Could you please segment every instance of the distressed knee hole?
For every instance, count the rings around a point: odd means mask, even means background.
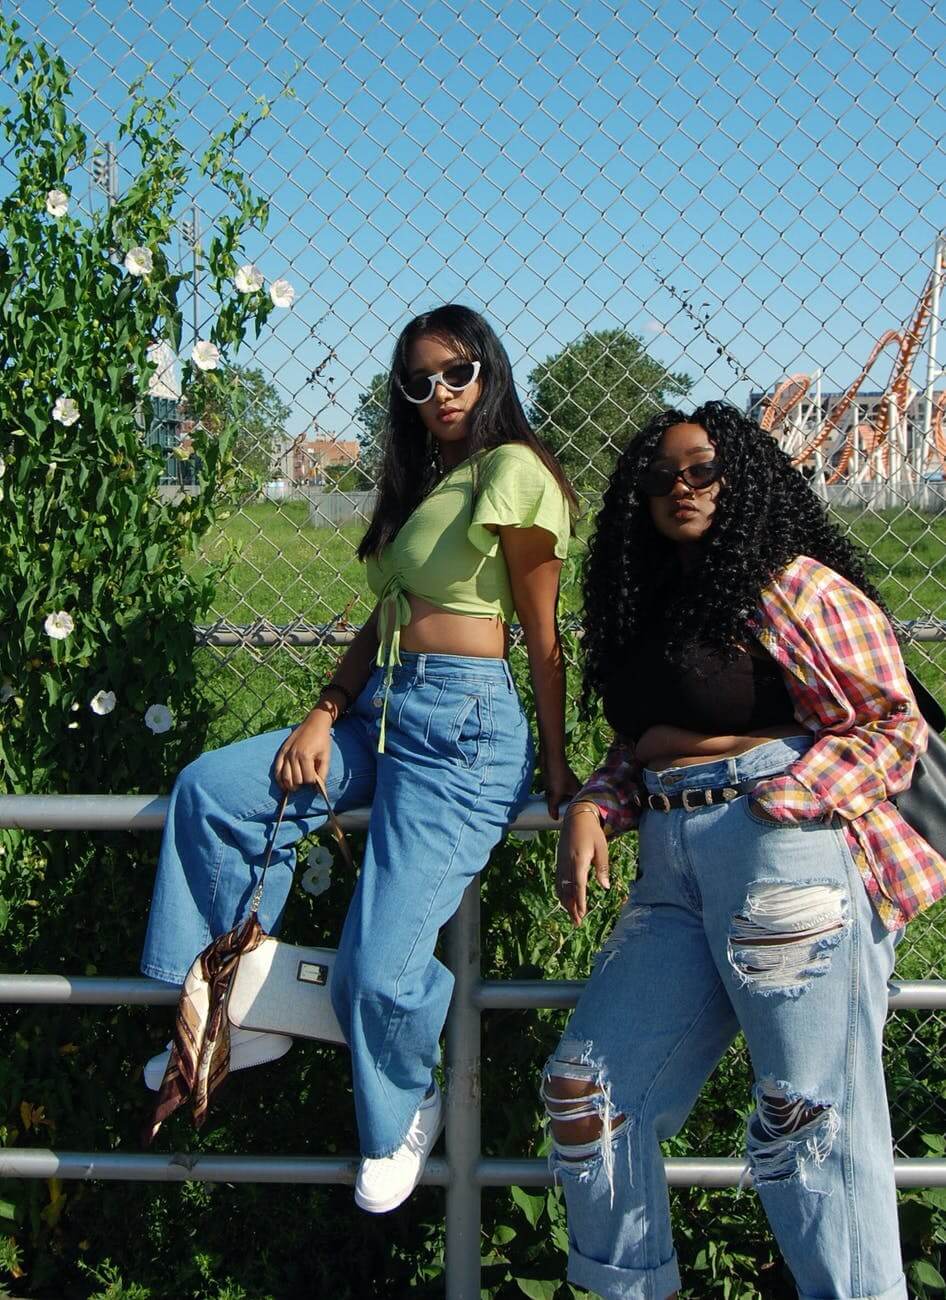
[[[557,1148],[563,1160],[586,1158],[588,1146],[597,1149],[604,1129],[604,1113],[610,1110],[610,1102],[605,1092],[593,1082],[552,1075],[546,1077],[543,1098]],[[624,1114],[610,1115],[610,1132],[624,1123]]]
[[[809,1182],[812,1171],[824,1163],[831,1151],[840,1128],[840,1119],[831,1103],[799,1094],[787,1084],[766,1080],[755,1088],[756,1109],[748,1124],[747,1153],[751,1170],[756,1183],[779,1182],[797,1179],[809,1190],[820,1191]]]
[[[743,913],[734,915],[728,943],[729,962],[743,985],[762,995],[781,993],[797,996],[816,978],[829,970],[832,951],[840,942],[848,926],[848,900],[843,888],[832,884],[786,884],[773,881],[757,883],[750,889]]]
[[[554,1175],[558,1170],[583,1180],[602,1175],[607,1183],[612,1204],[614,1196],[614,1154],[616,1141],[629,1123],[624,1113],[615,1113],[611,1097],[611,1088],[603,1067],[592,1060],[593,1043],[568,1042],[560,1045],[557,1054],[549,1061],[543,1077],[542,1096],[552,1131],[553,1143],[550,1164]]]

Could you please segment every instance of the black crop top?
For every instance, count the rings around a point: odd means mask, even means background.
[[[795,712],[780,669],[769,656],[759,657],[742,650],[727,664],[719,653],[705,648],[694,651],[685,665],[667,662],[663,637],[655,634],[639,642],[620,669],[615,667],[605,685],[603,700],[605,716],[617,734],[636,740],[653,724],[673,725],[709,735],[744,734],[770,725],[795,721]]]

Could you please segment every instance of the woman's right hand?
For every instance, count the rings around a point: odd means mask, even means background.
[[[593,863],[597,881],[605,889],[610,889],[608,848],[597,807],[591,803],[571,804],[565,816],[559,843],[556,874],[556,894],[575,925],[580,925],[587,912],[587,885],[590,868]]]
[[[273,771],[274,779],[283,791],[291,793],[308,784],[315,784],[317,772],[324,780],[328,771],[332,745],[331,730],[332,722],[328,712],[322,709],[313,709],[306,718],[291,734],[279,749],[275,759]]]

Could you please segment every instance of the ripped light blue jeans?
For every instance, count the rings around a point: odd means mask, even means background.
[[[356,1112],[362,1153],[374,1157],[388,1155],[402,1143],[439,1059],[439,1037],[452,993],[453,976],[433,955],[438,934],[528,796],[533,768],[533,743],[506,660],[403,652],[389,691],[385,751],[376,751],[384,696],[382,670],[373,672],[352,710],[335,725],[326,787],[337,811],[372,803],[364,857],[340,939],[332,986],[333,1003],[351,1050]],[[197,953],[247,915],[282,793],[271,775],[275,756],[289,729],[258,736],[201,756],[179,775],[171,796],[141,967],[146,976],[181,983]],[[276,837],[259,916],[264,929],[276,932],[294,875],[296,841],[325,824],[326,808],[318,791],[309,785],[293,793]]]
[[[748,1122],[747,1153],[756,1188],[802,1300],[908,1300],[899,1246],[891,1135],[882,1064],[882,1035],[897,935],[884,929],[872,908],[837,821],[788,826],[763,821],[745,797],[696,810],[646,811],[641,818],[639,878],[545,1073],[543,1090],[556,1134],[552,1160],[566,1197],[570,1238],[569,1281],[612,1299],[664,1300],[680,1285],[659,1143],[680,1131],[702,1086],[740,1029],[745,1036],[753,1067],[755,1109]],[[759,745],[739,757],[644,774],[648,791],[668,794],[764,778],[786,769],[812,742],[795,737]],[[580,1144],[562,1136],[581,1118],[606,1136]],[[563,1102],[559,1079],[579,1095]]]

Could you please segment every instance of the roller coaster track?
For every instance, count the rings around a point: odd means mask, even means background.
[[[819,424],[806,444],[792,455],[793,465],[806,465],[840,429],[841,423],[855,401],[875,362],[882,352],[895,344],[896,351],[890,378],[876,407],[874,418],[851,427],[847,432],[839,456],[826,481],[833,484],[845,481],[857,446],[870,457],[874,466],[879,455],[884,476],[889,476],[891,465],[891,414],[895,411],[897,428],[903,427],[910,398],[910,376],[924,337],[930,324],[937,281],[943,274],[941,264],[942,252],[938,249],[930,275],[918,302],[912,323],[904,330],[889,329],[877,340],[862,370],[825,417],[818,411]],[[787,418],[808,396],[813,382],[810,376],[801,373],[788,376],[777,384],[763,411],[760,422],[762,428],[784,438],[784,428]],[[932,415],[931,446],[924,450],[924,456],[930,456],[934,448],[946,473],[946,434],[943,427],[946,410],[946,391],[935,398]],[[896,451],[902,460],[906,449],[900,448]]]

